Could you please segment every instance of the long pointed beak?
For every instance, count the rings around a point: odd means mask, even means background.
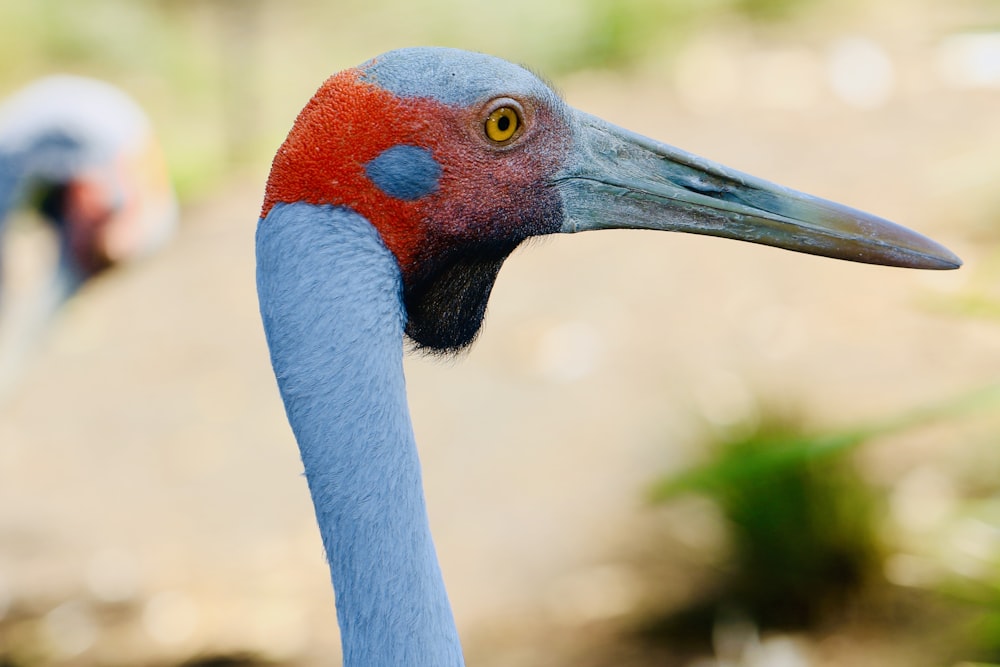
[[[568,165],[556,176],[556,186],[562,194],[565,215],[562,233],[597,229],[632,228],[687,232],[742,240],[806,253],[859,262],[920,269],[955,269],[963,264],[959,258],[943,246],[915,232],[878,217],[756,178],[615,126],[593,116],[576,111],[574,143]]]

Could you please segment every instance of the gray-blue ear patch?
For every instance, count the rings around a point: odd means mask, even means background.
[[[390,196],[400,199],[410,201],[418,199],[436,191],[442,170],[440,165],[433,156],[430,150],[412,145],[397,145],[387,149],[365,165],[366,175],[377,187]]]

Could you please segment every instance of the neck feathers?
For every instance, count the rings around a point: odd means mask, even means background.
[[[333,579],[346,665],[462,665],[461,651],[428,526],[417,455],[406,399],[402,363],[402,342],[405,319],[399,266],[372,226],[362,216],[342,208],[304,204],[276,204],[257,227],[259,303],[275,372],[291,426],[299,445]]]

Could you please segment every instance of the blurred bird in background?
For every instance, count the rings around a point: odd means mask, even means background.
[[[57,75],[38,80],[12,95],[0,107],[0,398],[14,385],[24,360],[62,305],[88,281],[111,267],[148,255],[163,246],[172,234],[177,222],[178,206],[159,147],[147,116],[133,99],[109,83],[77,76]],[[45,279],[16,295],[11,294],[3,271],[12,214],[19,209],[33,209],[52,227],[58,247],[56,258]]]

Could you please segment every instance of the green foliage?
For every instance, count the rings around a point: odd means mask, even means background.
[[[953,419],[991,406],[1000,401],[1000,385],[989,385],[936,404],[925,406],[876,422],[827,433],[810,433],[798,421],[778,413],[756,418],[721,435],[718,441],[705,446],[716,456],[706,464],[681,473],[663,478],[652,485],[649,493],[651,501],[662,502],[683,493],[696,492],[716,497],[735,485],[750,483],[761,475],[771,474],[784,468],[808,465],[813,461],[841,454],[877,437],[895,434],[936,421]]]
[[[825,607],[860,588],[877,562],[874,545],[873,498],[846,457],[833,454],[822,457],[801,458],[795,463],[764,468],[758,474],[718,490],[714,495],[731,526],[737,572],[734,583],[736,598],[762,621],[784,625],[815,622]],[[722,456],[732,461],[766,452],[773,444],[797,440],[794,423],[765,424],[746,436],[726,444]]]
[[[934,423],[956,423],[974,413],[990,414],[1000,400],[1000,385],[993,385],[870,424],[824,433],[813,432],[799,420],[781,412],[767,413],[720,434],[705,445],[709,460],[699,467],[658,480],[649,491],[652,502],[663,503],[685,494],[699,494],[712,500],[724,518],[731,552],[711,588],[688,606],[650,623],[643,633],[647,638],[668,639],[673,643],[696,636],[709,637],[718,618],[734,607],[762,628],[813,628],[843,619],[863,608],[854,602],[882,600],[867,612],[876,618],[902,608],[913,623],[937,624],[939,645],[960,646],[956,659],[974,658],[992,660],[1000,656],[1000,561],[978,578],[952,576],[929,581],[926,587],[910,592],[905,602],[885,602],[890,588],[882,578],[884,553],[894,544],[879,532],[884,515],[881,492],[867,484],[856,469],[852,456],[858,447],[880,436],[895,435]],[[996,526],[1000,507],[994,500],[995,487],[982,500],[965,504],[964,518]],[[949,623],[931,620],[945,608]]]
[[[611,69],[632,66],[654,55],[670,54],[683,45],[687,36],[725,16],[735,16],[752,23],[774,21],[788,18],[816,4],[819,0],[588,0],[580,4],[581,16],[573,39],[558,42],[549,56],[553,70],[566,71],[593,68]]]
[[[816,0],[735,0],[733,4],[736,11],[743,14],[749,18],[758,21],[772,21],[786,19],[806,9],[811,5],[816,4]]]
[[[840,608],[871,576],[879,561],[874,535],[875,497],[857,474],[848,455],[849,448],[865,440],[861,431],[819,437],[810,435],[797,420],[782,416],[769,416],[747,425],[711,444],[712,462],[703,468],[657,484],[653,497],[660,501],[682,492],[699,492],[711,498],[719,507],[728,524],[732,551],[727,579],[718,604],[734,605],[769,627],[814,626],[830,608]]]
[[[651,489],[650,496],[653,501],[665,501],[681,493],[694,492],[719,497],[742,485],[752,486],[763,476],[779,474],[785,469],[802,468],[811,465],[812,461],[827,457],[859,444],[869,435],[864,431],[809,436],[783,417],[766,416],[763,423],[752,422],[734,428],[733,433],[725,435],[717,442],[708,446],[716,456],[709,464],[657,482]]]
[[[554,55],[554,66],[561,71],[595,68],[613,69],[631,65],[643,59],[662,42],[671,43],[702,14],[715,8],[718,2],[706,2],[699,4],[682,0],[663,2],[655,0],[623,0],[612,2],[605,0],[589,0],[582,4],[582,19],[579,23],[577,38],[562,46]]]

